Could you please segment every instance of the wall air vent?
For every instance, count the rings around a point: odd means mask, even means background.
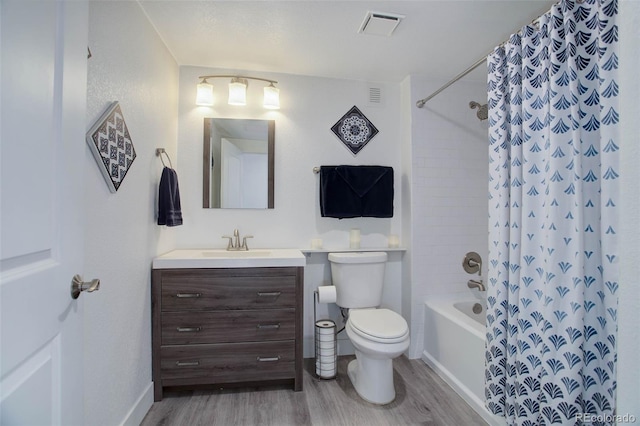
[[[384,36],[391,36],[394,31],[401,21],[405,16],[396,14],[376,12],[367,12],[358,32],[365,34]]]
[[[381,89],[378,87],[369,87],[369,102],[377,104],[381,103]]]
[[[384,105],[382,93],[382,88],[378,85],[368,85],[368,100],[367,105],[373,107],[380,107]]]

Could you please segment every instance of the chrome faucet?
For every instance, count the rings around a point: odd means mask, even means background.
[[[482,281],[483,280],[469,280],[467,284],[468,287],[471,288],[476,288],[480,291],[486,291],[486,288]]]
[[[240,240],[239,233],[238,229],[234,229],[234,234],[233,232],[234,239],[234,243],[236,248],[239,248],[240,246]]]
[[[226,250],[229,251],[248,251],[249,249],[247,242],[247,238],[253,238],[252,234],[244,236],[242,240],[242,244],[240,244],[240,235],[238,229],[234,229],[233,236],[234,237],[223,235],[222,238],[227,238],[229,241]]]

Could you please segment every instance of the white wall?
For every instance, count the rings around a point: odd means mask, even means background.
[[[178,69],[177,64],[157,35],[136,2],[91,2],[90,7],[89,44],[93,57],[88,61],[87,130],[113,100],[119,100],[137,155],[117,194],[110,193],[88,148],[85,157],[85,268],[86,278],[101,278],[101,289],[85,297],[85,394],[77,398],[84,401],[85,423],[94,425],[139,424],[152,402],[151,381],[150,270],[152,257],[174,247],[175,230],[155,225],[155,217],[157,190],[162,164],[155,154],[155,147],[164,147],[176,165]]]
[[[180,154],[177,170],[179,177],[184,224],[177,232],[177,244],[179,248],[225,247],[225,241],[220,237],[238,228],[241,234],[253,234],[252,248],[309,248],[311,238],[322,238],[327,248],[348,248],[349,229],[361,228],[363,247],[386,247],[388,234],[400,234],[404,204],[400,185],[403,179],[401,158],[400,84],[382,83],[383,107],[368,107],[368,82],[243,71],[250,75],[277,80],[280,89],[281,109],[276,112],[262,108],[262,83],[250,80],[246,108],[226,105],[228,79],[212,79],[216,104],[212,107],[196,107],[195,92],[199,75],[236,73],[240,71],[187,67],[180,67],[179,136],[178,147]],[[275,210],[202,209],[202,173],[203,117],[275,119]],[[392,166],[395,172],[394,218],[373,218],[335,219],[320,217],[318,188],[319,176],[312,171],[314,166],[340,164]],[[329,129],[355,104],[380,131],[355,157]],[[326,254],[313,254],[307,261],[305,277],[305,357],[313,356],[313,291],[317,286],[331,283]],[[392,254],[389,262],[384,304],[400,311],[401,281],[401,254]],[[320,313],[326,317],[327,307],[322,306]],[[336,317],[337,311],[332,309],[331,316]]]
[[[640,3],[635,1],[621,1],[619,18],[620,34],[620,80],[621,144],[621,228],[619,245],[620,263],[620,277],[618,319],[618,364],[617,411],[619,415],[632,414],[640,422],[640,371],[637,366],[638,356],[640,352],[640,331],[638,319],[638,308],[640,304],[640,245],[640,171],[638,165],[640,161],[640,103],[640,83],[637,77],[640,60],[638,49],[640,42]]]
[[[445,81],[434,81],[424,76],[412,75],[408,79],[411,121],[411,255],[411,306],[412,343],[409,351],[411,357],[418,357],[423,350],[424,302],[430,295],[463,292],[479,296],[478,290],[469,290],[466,284],[469,279],[478,279],[478,275],[469,275],[462,268],[462,259],[467,252],[474,251],[480,254],[483,260],[487,259],[488,238],[487,201],[488,172],[487,121],[480,121],[476,116],[476,111],[469,108],[470,101],[486,104],[486,67],[480,66],[477,70],[433,98],[421,110],[415,106],[416,101],[427,96],[438,88]],[[487,266],[483,265],[483,275]]]

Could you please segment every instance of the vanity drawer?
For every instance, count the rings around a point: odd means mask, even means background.
[[[296,307],[296,275],[274,276],[247,275],[235,276],[222,275],[213,273],[193,274],[186,272],[163,274],[161,295],[162,311],[185,311],[217,309],[224,310]]]
[[[268,341],[281,340],[295,340],[295,309],[289,308],[278,310],[253,310],[231,311],[197,312],[165,312],[162,317],[162,345],[170,345]]]
[[[279,342],[247,343],[201,345],[169,346],[161,347],[161,358],[160,373],[164,386],[178,385],[182,379],[189,379],[189,383],[226,383],[246,381],[255,381],[293,378],[296,372],[295,363],[295,345],[293,341]]]

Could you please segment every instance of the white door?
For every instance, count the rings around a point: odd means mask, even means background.
[[[72,301],[70,290],[72,275],[81,273],[83,243],[82,168],[85,144],[88,8],[86,2],[0,0],[1,27],[0,186],[0,425],[78,425],[83,423],[82,383],[83,379],[82,309],[84,294]]]
[[[242,187],[241,191],[243,198],[242,205],[244,208],[265,209],[268,207],[268,158],[267,154],[255,153],[244,153],[242,157]]]
[[[223,138],[221,145],[221,174],[222,178],[221,187],[221,208],[242,208],[242,183],[243,179],[242,168],[242,151],[233,143]]]

